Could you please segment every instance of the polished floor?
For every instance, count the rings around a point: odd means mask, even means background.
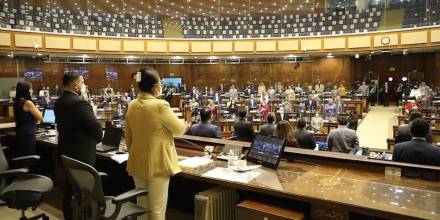
[[[44,213],[49,216],[50,220],[63,220],[62,207],[62,197],[63,193],[61,189],[55,188],[51,192],[47,194],[45,198],[45,202],[40,205],[35,211],[27,210],[26,215],[27,217],[31,217],[39,214]],[[0,206],[0,220],[18,220],[21,215],[19,211],[9,208],[5,206]],[[167,220],[191,220],[195,218],[193,216],[174,209],[167,209]],[[55,206],[49,205],[54,204]]]
[[[361,147],[366,147],[382,149],[387,149],[387,144],[386,139],[393,137],[393,133],[392,126],[398,124],[397,114],[398,116],[398,108],[394,107],[373,106],[366,115],[363,120],[359,124],[357,132],[359,139]]]

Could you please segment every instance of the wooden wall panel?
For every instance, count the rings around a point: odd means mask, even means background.
[[[169,52],[174,53],[186,53],[190,51],[189,48],[189,42],[175,41],[170,41],[169,44]]]
[[[253,52],[255,50],[254,46],[254,42],[252,41],[235,41],[234,44],[234,51],[237,52]]]
[[[256,41],[256,52],[261,52],[276,51],[277,49],[277,42],[274,40],[265,40],[261,41]]]
[[[11,34],[9,33],[0,33],[0,46],[11,46]]]
[[[145,50],[145,46],[144,41],[140,40],[124,40],[123,43],[123,50],[127,52],[144,52]]]
[[[229,53],[233,52],[233,48],[232,41],[214,41],[213,44],[213,52],[217,52],[222,53],[229,52]]]
[[[359,36],[357,37],[348,37],[348,48],[366,48],[371,47],[371,37],[369,36]]]
[[[378,35],[374,36],[374,47],[394,46],[397,45],[398,45],[398,34],[384,34],[382,35]],[[383,38],[389,38],[390,41],[389,44],[383,44],[382,41]]]
[[[419,31],[415,32],[401,33],[401,44],[403,45],[414,44],[418,44],[427,43],[428,41],[428,32],[426,31]]]
[[[279,40],[278,43],[278,51],[297,51],[299,48],[299,44],[298,40]]]
[[[167,52],[167,42],[165,41],[159,41],[154,40],[146,42],[147,44],[147,52],[160,52],[164,53]]]
[[[121,41],[119,40],[104,40],[100,39],[99,42],[99,50],[102,51],[107,51],[120,52],[121,50]]]
[[[434,29],[436,30],[432,30],[431,33],[431,42],[440,42],[440,29]]]
[[[343,37],[340,37],[336,38],[328,38],[324,39],[324,49],[345,49],[346,45],[345,38]]]
[[[45,47],[51,49],[61,49],[66,50],[71,49],[71,42],[70,38],[66,37],[45,36]]]
[[[301,40],[301,50],[305,50],[307,49],[308,51],[317,50],[321,50],[321,39],[312,39],[310,40]]]
[[[191,43],[191,52],[196,53],[210,53],[211,51],[211,42],[207,41],[195,41]]]
[[[88,50],[92,51],[93,50],[97,50],[97,48],[96,39],[84,38],[73,38],[73,49],[80,50]]]
[[[25,34],[16,34],[15,37],[15,46],[18,47],[27,47],[32,48],[36,45],[38,45],[39,49],[43,47],[43,38],[41,35]]]

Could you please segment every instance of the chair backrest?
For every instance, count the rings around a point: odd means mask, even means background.
[[[9,167],[9,166],[5,155],[3,149],[3,148],[0,144],[0,172],[4,171],[10,168]]]
[[[73,196],[72,204],[73,210],[73,215],[78,217],[74,219],[97,219],[104,214],[106,206],[105,205],[105,200],[102,185],[101,179],[97,171],[91,166],[87,164],[77,160],[70,158],[66,156],[62,155],[61,157],[63,165],[66,169],[68,180],[72,188]]]
[[[0,144],[0,172],[1,172],[5,171],[9,169],[9,165],[7,161],[6,157],[3,150],[3,148]],[[0,192],[1,192],[5,189],[6,185],[6,180],[5,178],[1,178],[0,181]]]

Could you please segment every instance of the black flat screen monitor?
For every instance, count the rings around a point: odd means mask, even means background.
[[[247,154],[246,159],[252,162],[257,163],[270,168],[276,169],[278,166],[287,141],[287,139],[267,136],[257,135],[253,141],[249,150]]]
[[[42,124],[43,123],[44,124],[53,124],[57,123],[55,121],[55,117],[54,110],[52,109],[44,109],[43,118]]]

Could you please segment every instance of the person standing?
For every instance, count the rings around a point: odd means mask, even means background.
[[[34,104],[31,99],[32,93],[32,85],[28,82],[18,82],[16,88],[16,94],[14,104],[13,106],[16,126],[16,153],[15,151],[17,157],[35,154],[36,152],[36,121],[42,121],[43,119],[42,114]]]
[[[94,166],[96,161],[96,144],[102,141],[102,126],[96,118],[91,105],[85,100],[81,98],[81,93],[84,93],[86,89],[83,77],[76,73],[66,73],[63,77],[63,82],[64,90],[62,94],[55,103],[54,110],[57,125],[58,135],[58,143],[60,150],[60,154],[67,156],[85,163]],[[72,219],[72,209],[71,205],[72,191],[71,186],[67,185],[65,191],[63,203],[63,208],[64,218],[68,220]]]
[[[148,195],[138,198],[138,205],[150,209],[149,219],[154,220],[165,220],[170,177],[182,171],[177,162],[177,153],[175,147],[173,135],[181,135],[185,133],[189,126],[174,113],[167,101],[158,98],[162,93],[161,81],[158,72],[151,68],[140,69],[136,77],[140,91],[137,99],[133,100],[129,105],[126,115],[126,119],[125,138],[129,156],[127,163],[127,170],[129,175],[133,177],[136,188],[144,188],[149,191]],[[146,219],[147,215],[142,215],[140,219]]]
[[[384,107],[388,107],[388,93],[389,91],[388,82],[385,82],[382,90],[382,98]]]

